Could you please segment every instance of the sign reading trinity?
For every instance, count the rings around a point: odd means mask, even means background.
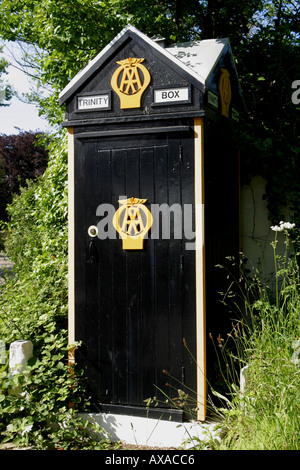
[[[228,39],[209,40],[169,45],[165,48],[128,24],[60,93],[60,104],[66,106],[66,121],[62,124],[68,128],[69,142],[69,343],[80,342],[80,346],[70,358],[86,371],[86,377],[95,410],[149,416],[180,421],[189,417],[206,420],[206,382],[212,379],[215,359],[213,350],[206,341],[208,333],[225,336],[230,327],[229,316],[218,299],[218,293],[226,288],[225,281],[214,267],[239,252],[239,197],[238,154],[231,139],[231,121],[237,121],[242,108],[238,80]],[[158,401],[153,408],[145,405],[155,397]],[[177,394],[178,382],[183,393]]]
[[[104,109],[110,109],[110,95],[105,93],[106,94],[100,94],[88,96],[78,96],[77,100],[78,104],[78,110],[83,110]]]

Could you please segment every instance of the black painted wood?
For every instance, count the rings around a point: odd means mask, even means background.
[[[89,122],[103,122],[107,121],[115,122],[119,119],[131,120],[138,117],[156,119],[166,116],[173,117],[181,113],[190,114],[194,112],[198,115],[203,112],[203,84],[182,68],[177,66],[171,59],[165,56],[135,35],[130,32],[120,42],[115,44],[105,59],[100,61],[96,69],[90,71],[89,76],[82,81],[77,82],[75,88],[69,90],[65,98],[68,125],[76,126],[84,121]],[[77,97],[87,93],[111,90],[111,77],[118,66],[117,62],[130,57],[145,58],[144,64],[150,72],[151,81],[142,97],[141,108],[131,109],[120,109],[120,100],[114,91],[111,96],[111,104],[110,109],[82,111],[78,112],[77,107]],[[153,89],[162,86],[191,87],[191,102],[159,106],[153,104]]]
[[[205,226],[205,282],[207,334],[224,335],[230,330],[230,314],[220,302],[219,292],[227,288],[228,282],[223,273],[215,267],[226,262],[226,256],[238,255],[239,243],[239,225],[238,162],[231,136],[232,121],[221,116],[221,112],[209,103],[207,89],[219,97],[218,84],[221,66],[228,68],[232,81],[232,107],[242,110],[240,91],[229,46],[215,65],[204,90],[203,84],[171,58],[130,29],[126,34],[116,40],[68,90],[61,102],[66,104],[66,120],[62,125],[74,128],[75,168],[75,338],[83,343],[77,352],[77,363],[85,369],[89,391],[101,410],[134,413],[145,412],[145,400],[157,396],[161,401],[160,406],[167,408],[166,395],[175,398],[180,381],[184,383],[196,400],[196,306],[195,302],[196,278],[195,252],[192,248],[190,236],[195,231],[194,162],[196,158],[204,158]],[[169,238],[164,238],[161,227],[158,233],[154,222],[142,251],[124,251],[119,236],[111,239],[88,236],[88,227],[102,222],[105,214],[99,212],[101,204],[112,204],[117,211],[120,196],[146,198],[148,207],[152,204],[164,205],[175,210],[170,213],[172,223],[179,205],[183,221],[189,207],[193,216],[190,231],[177,239],[173,222]],[[140,108],[121,109],[119,96],[111,89],[111,78],[120,61],[131,57],[142,58],[151,76],[151,82],[143,94]],[[154,103],[153,92],[160,87],[189,87],[190,99],[185,103],[170,103],[162,106]],[[107,93],[111,101],[106,109],[78,110],[77,96],[99,94]],[[203,155],[194,155],[193,117],[203,117],[205,142]],[[208,346],[206,350],[209,364],[208,381],[214,374],[215,353]],[[157,213],[161,226],[168,216]],[[111,211],[106,223],[111,226],[113,215]]]
[[[76,197],[75,205],[76,261],[75,281],[76,285],[76,339],[83,342],[78,355],[78,363],[86,367],[89,387],[95,401],[108,404],[145,406],[145,399],[156,397],[165,400],[163,393],[172,396],[177,395],[166,383],[178,386],[163,370],[169,373],[178,381],[188,376],[188,385],[196,389],[196,366],[187,356],[182,340],[184,336],[195,355],[195,262],[194,251],[185,252],[185,239],[174,239],[174,228],[169,239],[146,239],[143,250],[124,251],[121,239],[92,239],[98,258],[97,262],[91,263],[88,250],[90,239],[87,230],[90,225],[97,225],[101,217],[96,217],[97,207],[101,204],[113,204],[117,210],[119,196],[146,198],[149,209],[151,204],[178,204],[181,208],[183,203],[192,205],[194,201],[194,134],[187,128],[186,132],[141,134],[138,140],[131,136],[76,139],[75,177]],[[183,260],[188,261],[188,267],[183,270]]]

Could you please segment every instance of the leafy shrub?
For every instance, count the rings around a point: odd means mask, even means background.
[[[105,436],[99,443],[91,438],[90,431],[96,428],[77,417],[77,404],[83,409],[87,402],[84,389],[84,382],[77,370],[71,371],[68,364],[67,307],[67,156],[65,138],[52,138],[49,151],[49,165],[44,175],[35,182],[30,181],[8,208],[10,221],[7,227],[8,235],[6,242],[7,255],[15,263],[13,276],[7,277],[1,296],[0,325],[0,338],[7,344],[19,339],[31,340],[34,346],[34,357],[30,359],[24,371],[11,377],[7,365],[3,367],[0,373],[0,438],[3,442],[12,440],[19,445],[32,445],[36,448],[62,448],[67,449],[90,448],[108,445]],[[22,394],[10,392],[21,387]],[[74,405],[70,409],[70,401]]]

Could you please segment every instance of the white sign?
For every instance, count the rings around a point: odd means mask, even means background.
[[[110,103],[109,94],[101,94],[97,95],[94,95],[78,96],[77,101],[78,104],[77,109],[80,110],[104,109],[109,109],[110,107]]]
[[[177,88],[155,89],[154,92],[154,103],[157,104],[164,104],[183,102],[190,102],[190,98],[189,87],[179,87],[181,88]]]

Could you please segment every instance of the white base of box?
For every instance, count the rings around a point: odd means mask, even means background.
[[[163,448],[177,448],[187,449],[192,447],[201,441],[206,442],[212,439],[219,439],[215,430],[217,422],[185,422],[181,423],[157,419],[114,414],[108,413],[81,413],[80,415],[83,419],[87,419],[100,425],[112,442],[121,442],[125,444]]]

